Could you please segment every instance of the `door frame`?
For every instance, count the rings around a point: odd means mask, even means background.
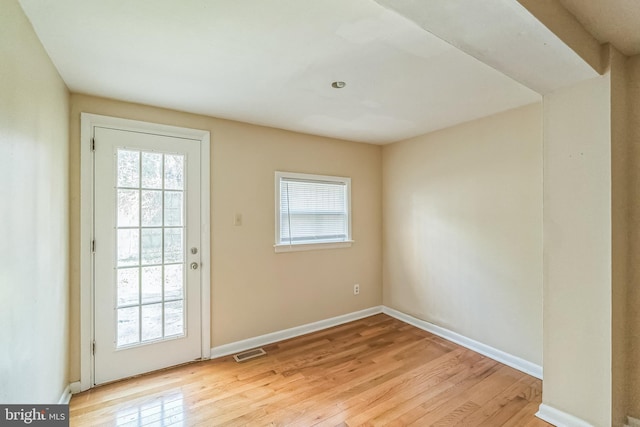
[[[94,127],[105,127],[128,131],[150,133],[199,141],[201,145],[200,165],[201,169],[200,195],[201,199],[201,272],[200,293],[201,301],[200,313],[201,325],[201,359],[210,359],[211,307],[210,303],[211,289],[211,238],[210,215],[210,131],[186,128],[81,112],[81,144],[80,197],[80,391],[84,391],[93,387],[95,378],[93,349],[94,335],[94,255],[92,251],[92,243],[94,236],[93,222],[94,180],[94,163],[92,147],[92,136]]]

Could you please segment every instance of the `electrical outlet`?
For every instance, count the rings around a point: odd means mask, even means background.
[[[360,285],[358,284],[354,284],[353,291],[354,295],[358,295],[360,291]]]

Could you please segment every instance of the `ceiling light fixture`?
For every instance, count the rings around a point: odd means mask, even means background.
[[[344,88],[346,85],[347,84],[343,81],[335,81],[331,83],[331,85],[332,87],[338,89]]]

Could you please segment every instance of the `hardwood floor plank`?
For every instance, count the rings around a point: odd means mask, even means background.
[[[71,426],[77,426],[250,426],[379,426],[388,425],[481,426],[549,426],[534,417],[541,400],[541,381],[384,314],[379,314],[318,332],[265,346],[268,355],[239,364],[229,357],[181,366],[103,386],[73,396],[70,406]]]
[[[476,411],[462,419],[458,426],[471,425],[503,425],[525,406],[529,403],[527,396],[534,396],[531,390],[533,379],[527,378],[523,378],[501,392],[479,407],[480,410]]]
[[[445,389],[439,390],[428,399],[419,399],[418,405],[396,418],[390,425],[404,426],[413,424],[418,425],[429,425],[429,423],[436,421],[449,411],[455,410],[460,405],[468,400],[469,396],[469,389],[482,393],[484,387],[475,388],[480,384],[490,378],[495,381],[494,377],[502,378],[504,374],[500,371],[505,367],[496,362],[492,361],[489,368],[471,372],[456,383],[449,382],[451,386]],[[420,420],[419,424],[416,423]]]
[[[306,420],[310,424],[322,426],[335,425],[345,418],[345,411],[355,415],[346,417],[348,425],[359,425],[371,418],[374,413],[383,411],[390,405],[394,405],[415,394],[425,392],[429,387],[433,388],[446,379],[447,373],[456,363],[459,353],[451,352],[424,365],[397,375],[387,376],[386,380],[381,381],[376,385],[369,385],[363,392],[357,393],[347,399],[341,399],[339,395],[341,411],[332,413],[323,407],[316,408],[312,417],[308,416]]]
[[[450,353],[424,365],[418,369],[406,373],[398,377],[398,381],[389,381],[375,388],[371,388],[362,395],[356,396],[358,402],[354,408],[355,415],[347,417],[348,423],[353,426],[367,423],[388,412],[400,411],[404,405],[413,401],[424,401],[426,394],[435,395],[445,388],[452,386],[447,380],[453,378],[461,372],[468,370],[469,366],[465,362],[478,355],[461,349]],[[319,424],[328,426],[345,415],[338,414]],[[376,423],[383,424],[385,420],[377,420]]]
[[[506,427],[518,427],[522,426],[531,420],[532,422],[530,414],[533,413],[535,414],[538,410],[540,404],[539,400],[532,400],[523,408],[511,418],[503,425]],[[537,421],[542,421],[542,425],[546,425],[545,421],[539,420]]]

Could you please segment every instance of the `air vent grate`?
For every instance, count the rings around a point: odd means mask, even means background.
[[[266,355],[266,353],[262,348],[258,348],[258,349],[249,350],[245,352],[240,353],[233,356],[237,363],[238,362],[242,362],[258,357],[265,355]]]

